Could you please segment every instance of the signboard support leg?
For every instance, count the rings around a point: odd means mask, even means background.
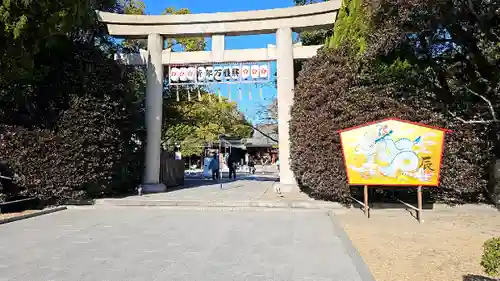
[[[418,202],[417,218],[419,223],[422,223],[422,186],[418,186],[417,191],[417,204]]]
[[[364,187],[364,211],[365,215],[369,218],[370,217],[369,213],[368,198],[368,187],[366,184]]]

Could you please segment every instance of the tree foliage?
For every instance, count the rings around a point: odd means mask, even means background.
[[[124,0],[122,4],[123,6],[123,13],[133,15],[146,15],[146,6],[143,0]],[[138,53],[140,49],[147,50],[147,39],[126,39],[121,43],[125,48],[125,50]]]
[[[179,86],[179,88],[166,86],[164,93],[163,113],[163,144],[168,150],[179,144],[184,155],[200,155],[204,145],[212,141],[216,141],[221,134],[244,138],[251,134],[250,124],[241,116],[235,104],[223,99],[219,101],[217,97],[202,88],[191,88]],[[165,47],[170,48],[174,51],[203,51],[207,47],[204,37],[179,37],[177,38],[166,38]],[[143,2],[136,0],[128,0],[125,4],[125,13],[146,15],[146,7]],[[136,52],[140,49],[145,49],[147,44],[145,40],[125,40],[123,45],[130,50]],[[190,14],[190,10],[185,8],[177,9],[169,6],[162,14],[169,15],[181,15]],[[202,101],[198,101],[198,93],[202,97]],[[144,67],[137,70],[144,73]],[[176,101],[178,93],[180,101]]]
[[[300,32],[299,36],[299,40],[301,41],[303,45],[307,46],[312,45],[319,45],[324,44],[326,39],[332,35],[333,30],[331,29],[317,29],[319,30],[311,31],[306,31]],[[328,0],[294,0],[294,2],[295,6],[299,6],[312,4],[326,1],[330,1]],[[333,18],[332,21],[334,20]]]
[[[258,111],[259,119],[261,119],[263,123],[270,124],[268,123],[274,124],[278,122],[278,102],[277,98],[273,98],[269,104],[265,105]]]
[[[167,48],[172,48],[172,50],[191,51],[204,51],[206,47],[206,43],[204,37],[179,37],[177,38],[171,38],[167,39]],[[172,7],[167,7],[163,14],[168,15],[180,15],[191,14],[190,10],[186,8],[176,9]]]
[[[498,107],[498,83],[500,76],[498,62],[500,37],[498,37],[498,24],[500,3],[483,1],[475,2],[466,0],[456,1],[442,1],[438,3],[423,1],[406,1],[395,6],[393,1],[375,1],[369,4],[379,7],[373,14],[372,27],[377,32],[373,35],[379,38],[373,46],[371,52],[402,60],[406,60],[414,66],[412,70],[416,74],[425,73],[427,87],[416,93],[431,92],[435,95],[436,101],[442,101],[446,106],[445,111],[465,123],[487,124],[497,123]],[[391,24],[387,24],[388,18]]]
[[[349,193],[337,130],[388,117],[395,117],[451,129],[454,133],[447,135],[441,173],[440,188],[431,190],[434,197],[450,202],[481,201],[489,180],[491,159],[497,158],[498,138],[497,120],[498,102],[498,41],[496,37],[498,24],[496,11],[500,8],[497,3],[483,1],[472,5],[470,1],[390,1],[380,0],[366,1],[364,6],[353,0],[348,14],[340,15],[336,25],[336,33],[331,41],[335,48],[325,50],[304,65],[305,70],[300,73],[292,113],[291,129],[292,168],[301,184],[311,189],[315,196],[348,202]]]
[[[500,276],[500,237],[496,237],[488,240],[484,243],[483,248],[483,253],[482,257],[481,264],[485,271],[489,276]]]
[[[167,38],[165,41],[165,47],[170,48],[174,51],[203,51],[206,47],[206,43],[204,37],[180,37],[176,38]],[[141,0],[125,0],[123,4],[123,11],[125,14],[142,15],[146,15],[146,7],[145,3]],[[128,39],[123,41],[123,45],[130,50],[137,52],[141,49],[147,49],[147,40],[143,39]],[[186,8],[177,9],[173,7],[166,7],[163,13],[165,15],[182,15],[191,14],[190,10]]]
[[[325,46],[329,48],[337,48],[342,44],[347,44],[358,47],[358,49],[351,47],[357,53],[364,53],[366,46],[366,27],[367,23],[366,15],[363,11],[362,0],[343,0],[333,29],[333,35],[326,40]]]
[[[133,136],[140,137],[143,126],[137,91],[140,87],[136,78],[139,74],[134,70],[118,65],[112,58],[117,46],[104,35],[103,30],[96,20],[94,10],[119,11],[120,6],[112,1],[22,1],[10,0],[0,4],[0,25],[5,32],[1,33],[0,74],[0,156],[3,171],[16,176],[16,189],[2,183],[0,201],[21,191],[23,195],[36,196],[48,202],[57,203],[86,194],[96,196],[132,189],[139,180],[140,160],[140,149],[132,140]]]
[[[252,130],[251,126],[237,109],[236,103],[228,101],[225,97],[219,100],[217,96],[200,89],[200,94],[201,100],[198,100],[197,91],[193,91],[191,100],[187,99],[187,90],[181,88],[178,93],[182,99],[180,102],[170,100],[165,102],[166,106],[171,114],[164,120],[163,142],[170,147],[176,144],[180,145],[181,151],[183,155],[201,155],[203,148],[207,143],[218,141],[220,135],[229,136],[239,138],[247,138],[251,136]]]
[[[481,164],[485,166],[482,177],[491,181],[488,187],[490,195],[496,196],[500,204],[500,182],[489,172],[493,161],[500,158],[499,101],[499,82],[500,78],[499,65],[499,15],[500,3],[493,1],[476,1],[462,0],[437,2],[420,0],[418,1],[397,1],[395,6],[393,1],[374,1],[368,3],[368,8],[373,11],[371,27],[374,31],[373,36],[379,38],[374,43],[369,53],[388,59],[386,65],[395,61],[405,61],[410,65],[405,74],[417,87],[408,90],[408,95],[425,98],[434,108],[462,123],[473,125],[472,133],[485,135],[482,154],[486,159]]]

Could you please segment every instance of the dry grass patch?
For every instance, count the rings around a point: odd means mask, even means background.
[[[446,281],[488,281],[497,279],[481,278],[477,276],[486,276],[480,264],[483,244],[486,240],[495,236],[500,236],[500,212],[488,206],[468,205],[444,210],[424,211],[423,215],[424,223],[420,224],[405,210],[372,210],[371,218],[367,219],[362,212],[356,209],[352,209],[337,216],[355,246],[359,251],[377,280],[384,281],[429,281],[433,280]]]
[[[39,210],[26,210],[22,212],[6,213],[0,213],[0,220],[6,219],[19,216],[33,213],[41,211]]]

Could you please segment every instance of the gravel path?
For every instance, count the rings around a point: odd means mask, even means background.
[[[425,211],[423,217],[425,221],[420,225],[406,210],[372,210],[371,218],[367,219],[360,210],[354,209],[336,215],[338,219],[370,268],[376,280],[385,281],[428,281],[432,280],[447,281],[488,281],[496,279],[486,278],[480,263],[483,242],[488,239],[495,236],[500,236],[500,212],[493,208],[486,206],[473,206],[469,205],[443,210]]]

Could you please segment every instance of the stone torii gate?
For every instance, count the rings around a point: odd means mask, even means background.
[[[277,72],[279,153],[280,161],[280,183],[284,192],[297,185],[290,167],[289,120],[294,94],[294,77],[293,60],[309,58],[315,55],[320,46],[304,46],[293,44],[292,37],[293,31],[301,31],[310,29],[327,28],[332,27],[340,5],[340,0],[332,0],[322,3],[286,8],[239,12],[178,15],[126,15],[97,11],[98,19],[107,25],[109,34],[117,37],[140,38],[147,38],[148,50],[141,50],[139,54],[120,55],[120,59],[126,64],[139,65],[147,64],[146,117],[147,138],[146,143],[145,168],[142,187],[144,192],[156,192],[165,191],[166,187],[159,182],[160,167],[162,116],[164,65],[239,62],[277,61]],[[237,50],[225,50],[224,35],[266,34],[266,33],[276,33],[276,46],[269,45],[265,48]],[[169,49],[164,49],[164,38],[187,36],[192,37],[199,36],[206,37],[208,34],[212,39],[212,51],[182,52],[173,52]]]

